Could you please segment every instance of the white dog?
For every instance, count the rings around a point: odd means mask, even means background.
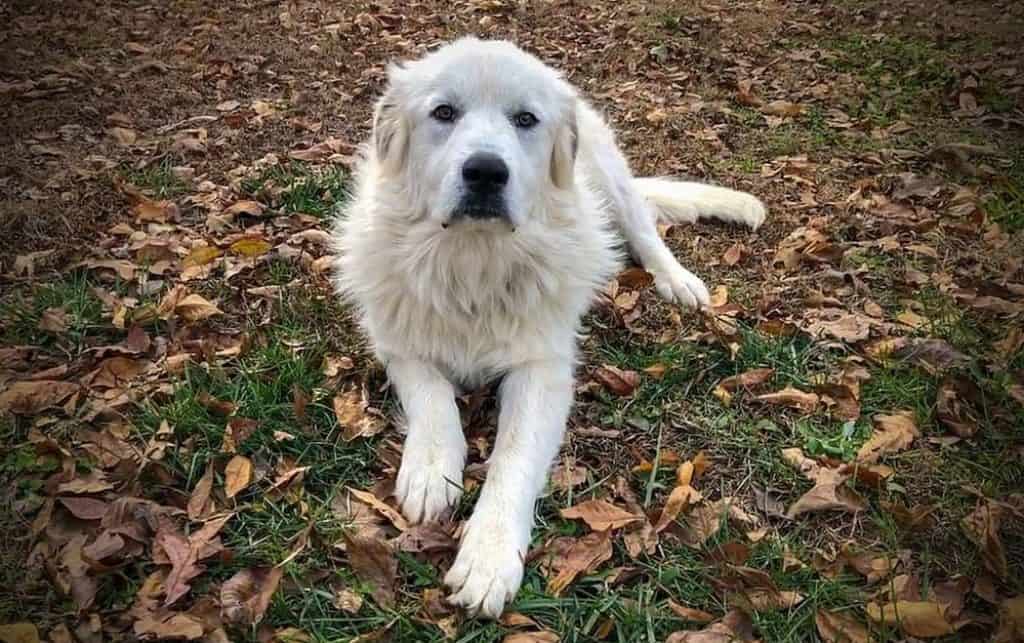
[[[558,451],[572,402],[577,331],[596,293],[620,267],[615,229],[623,235],[633,256],[654,276],[656,291],[664,298],[692,308],[709,302],[704,282],[680,265],[656,232],[656,219],[690,223],[705,216],[758,228],[766,216],[764,206],[753,196],[723,188],[633,176],[607,124],[556,71],[508,42],[463,38],[416,61],[390,67],[388,88],[375,109],[373,136],[360,165],[355,193],[336,226],[336,280],[339,291],[357,306],[360,320],[404,408],[408,430],[395,493],[410,522],[436,520],[459,500],[467,449],[455,400],[458,388],[501,378],[498,434],[476,508],[465,526],[458,555],[444,582],[454,590],[450,601],[472,612],[496,618],[520,587],[536,502]]]

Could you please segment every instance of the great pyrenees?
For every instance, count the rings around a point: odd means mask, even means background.
[[[659,236],[655,221],[687,222],[711,217],[756,228],[765,220],[765,207],[754,196],[720,187],[633,176],[608,124],[558,72],[509,42],[466,38],[450,43],[416,61],[390,66],[388,86],[375,108],[372,137],[359,164],[354,194],[339,218],[335,232],[336,289],[352,303],[403,407],[408,432],[394,494],[410,522],[434,521],[449,512],[460,498],[467,447],[456,402],[457,390],[501,378],[499,428],[475,511],[464,526],[458,555],[443,581],[454,591],[448,600],[474,614],[497,618],[521,584],[536,502],[560,445],[572,403],[580,321],[598,292],[621,268],[617,231],[636,260],[654,276],[654,286],[662,298],[692,308],[709,303],[705,283],[681,266]]]

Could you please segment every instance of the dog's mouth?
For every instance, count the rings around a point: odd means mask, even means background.
[[[446,223],[444,227],[460,222],[469,221],[483,222],[492,221],[511,223],[508,207],[504,197],[500,194],[475,194],[471,193],[462,197]]]

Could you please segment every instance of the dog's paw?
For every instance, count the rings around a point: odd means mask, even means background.
[[[525,552],[528,536],[524,539],[517,539],[516,533],[521,530],[504,524],[501,520],[492,520],[484,516],[473,516],[468,523],[455,562],[445,577],[444,582],[453,592],[448,599],[450,604],[464,608],[469,614],[494,619],[499,618],[506,604],[515,597],[523,578]]]
[[[461,496],[464,461],[464,448],[453,447],[446,449],[432,445],[421,448],[407,442],[396,482],[395,492],[404,516],[413,524],[436,521],[455,506]]]
[[[767,216],[767,210],[763,203],[757,198],[752,195],[744,193],[740,193],[732,207],[736,213],[737,222],[746,225],[752,230],[757,230],[765,220]]]
[[[710,301],[709,291],[702,280],[673,260],[665,266],[653,269],[649,268],[654,278],[654,286],[659,295],[667,301],[677,303],[688,308],[694,309],[709,305]]]

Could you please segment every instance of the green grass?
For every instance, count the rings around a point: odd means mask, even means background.
[[[851,106],[854,117],[866,117],[879,126],[889,125],[905,113],[932,113],[942,104],[942,88],[953,79],[953,74],[944,54],[931,43],[920,39],[887,35],[878,38],[855,34],[846,35],[826,40],[824,45],[837,53],[836,58],[827,61],[839,71],[852,73],[862,78],[869,85],[869,92],[862,102]]]
[[[152,164],[141,169],[123,168],[121,172],[126,181],[135,186],[141,188],[154,197],[160,199],[173,198],[182,194],[187,190],[188,185],[174,174],[171,160],[165,157],[158,163]]]
[[[268,168],[257,175],[244,180],[242,186],[243,191],[258,199],[265,201],[287,213],[302,213],[324,218],[333,213],[336,207],[348,197],[348,185],[349,177],[345,170],[336,166],[329,166],[319,169],[297,162],[292,162],[286,165],[278,165]]]
[[[75,272],[66,278],[31,289],[17,289],[0,298],[0,345],[33,344],[56,346],[73,351],[81,347],[86,338],[102,332],[106,325],[102,323],[103,305],[91,290],[94,284],[82,272]],[[56,334],[40,329],[39,325],[46,310],[60,308],[66,312],[67,332]]]

